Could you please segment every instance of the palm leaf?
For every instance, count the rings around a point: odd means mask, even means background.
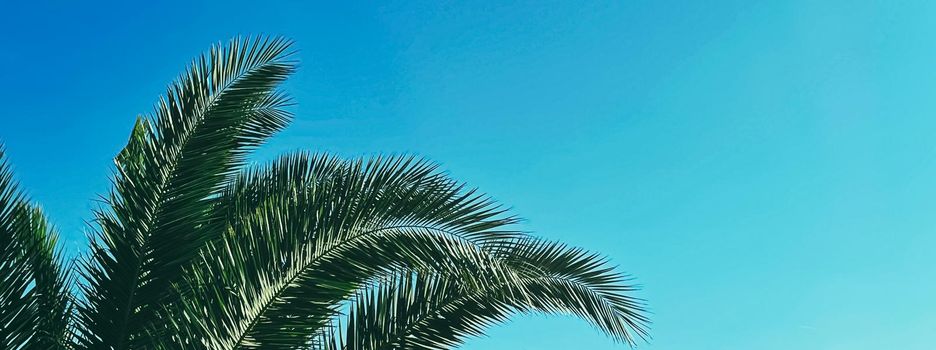
[[[324,349],[360,350],[397,349],[446,349],[457,347],[468,337],[481,335],[488,326],[505,320],[514,313],[528,312],[571,314],[583,318],[615,339],[633,345],[636,339],[647,337],[646,319],[641,301],[627,294],[635,288],[625,283],[624,276],[616,273],[594,254],[555,243],[524,239],[516,244],[499,246],[497,255],[521,277],[511,281],[491,282],[492,288],[480,289],[467,286],[457,278],[436,274],[399,274],[360,293],[350,308],[350,312],[343,324],[346,331],[340,339],[337,332],[322,332],[315,344]]]
[[[222,231],[211,209],[215,198],[239,169],[249,152],[287,124],[291,116],[282,109],[290,101],[275,88],[294,70],[295,64],[288,60],[290,42],[283,39],[232,40],[227,47],[216,46],[207,54],[195,60],[184,75],[171,85],[152,116],[138,120],[127,146],[117,158],[113,192],[104,199],[108,207],[95,212],[99,228],[93,238],[90,257],[82,262],[82,291],[85,299],[80,303],[76,347],[119,349],[150,347],[157,340],[147,339],[145,331],[154,322],[163,322],[152,315],[168,295],[169,287],[178,281],[183,270],[207,243],[219,237]]]
[[[330,349],[439,349],[452,347],[519,312],[567,313],[582,318],[619,342],[632,344],[648,335],[643,302],[632,295],[635,289],[625,275],[615,272],[602,257],[588,251],[531,238],[511,228],[516,221],[489,198],[439,172],[436,165],[414,157],[381,157],[351,160],[304,153],[286,155],[265,166],[246,167],[248,155],[289,122],[292,116],[284,110],[291,102],[277,87],[295,70],[288,39],[258,37],[254,39],[235,39],[196,59],[162,97],[151,115],[138,118],[125,148],[116,157],[112,188],[97,211],[88,254],[79,260],[77,288],[73,288],[73,271],[56,248],[58,237],[39,208],[27,202],[14,182],[0,148],[0,349]]]
[[[41,211],[27,202],[12,179],[12,175],[0,148],[0,349],[42,349],[61,348],[65,343],[71,304],[69,293],[72,279],[63,265],[64,260],[57,251],[57,235],[49,228]]]
[[[218,202],[237,203],[233,212],[252,213],[230,223],[230,235],[207,251],[182,292],[190,303],[182,303],[174,315],[186,315],[196,322],[181,322],[176,332],[179,348],[196,343],[215,349],[250,348],[291,349],[308,345],[313,335],[325,326],[338,305],[373,278],[401,269],[443,271],[471,280],[476,276],[486,276],[490,279],[509,278],[498,274],[497,262],[480,246],[513,239],[519,235],[502,228],[514,221],[489,201],[436,172],[433,165],[411,158],[396,157],[357,161],[343,161],[325,156],[300,155],[284,157],[267,168],[248,173],[227,192],[238,198],[222,198]]]
[[[70,329],[71,313],[74,305],[71,295],[74,280],[70,263],[67,263],[58,245],[58,235],[49,225],[40,208],[32,206],[23,206],[19,212],[17,225],[24,234],[21,239],[29,245],[29,249],[33,252],[30,264],[32,270],[33,284],[30,294],[35,300],[35,336],[25,349],[58,349],[66,346]]]
[[[29,310],[35,307],[34,300],[28,296],[27,291],[32,280],[32,276],[29,262],[38,254],[33,244],[21,240],[22,228],[17,225],[23,221],[17,219],[18,212],[23,204],[23,199],[14,182],[6,161],[1,157],[3,153],[0,149],[0,347],[7,349],[15,349],[23,346],[31,337],[33,332],[32,325],[35,321],[34,316]]]

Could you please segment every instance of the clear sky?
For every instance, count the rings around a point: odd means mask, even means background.
[[[45,206],[74,252],[84,247],[83,231],[96,195],[107,191],[110,160],[124,143],[136,115],[149,111],[163,89],[197,53],[236,34],[269,33],[294,37],[300,49],[301,71],[286,85],[298,102],[296,123],[260,152],[258,161],[287,150],[312,149],[350,155],[415,152],[440,162],[453,176],[478,186],[528,219],[522,228],[608,254],[621,269],[636,276],[653,311],[653,341],[641,349],[932,349],[936,339],[936,161],[936,1],[814,1],[759,3],[752,1],[536,1],[498,5],[449,1],[369,3],[352,6],[306,2],[124,3],[9,1],[0,12],[0,135],[22,183]],[[469,343],[467,349],[622,349],[572,317],[520,317]]]

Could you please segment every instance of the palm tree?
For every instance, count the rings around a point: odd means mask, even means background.
[[[153,114],[138,118],[125,148],[116,157],[111,189],[96,212],[88,252],[73,263],[56,251],[56,235],[39,209],[23,197],[0,153],[0,349],[399,349],[440,349],[453,347],[518,312],[562,313],[580,316],[617,341],[631,345],[647,336],[648,321],[627,277],[613,270],[599,254],[532,237],[513,228],[517,220],[484,195],[452,179],[424,159],[396,156],[349,160],[323,154],[293,153],[256,167],[246,164],[250,153],[291,121],[290,100],[278,87],[296,68],[290,40],[262,37],[233,40],[196,59],[159,101]]]

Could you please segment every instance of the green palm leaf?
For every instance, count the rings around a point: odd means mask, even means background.
[[[283,158],[265,169],[248,173],[228,193],[239,195],[243,200],[221,199],[230,203],[241,203],[235,211],[254,213],[232,223],[230,235],[207,251],[188,284],[185,299],[205,301],[207,305],[187,304],[182,314],[199,314],[197,325],[182,327],[180,345],[185,346],[198,339],[211,348],[295,348],[308,343],[315,332],[326,324],[338,304],[374,277],[400,269],[423,269],[461,273],[467,276],[491,275],[497,277],[496,261],[479,247],[485,244],[513,239],[518,234],[498,229],[513,222],[490,202],[434,171],[435,166],[410,158],[390,158],[351,162],[320,156],[295,155]]]
[[[342,324],[345,330],[342,338],[335,332],[323,332],[315,344],[326,349],[358,350],[367,349],[446,349],[458,346],[468,337],[481,335],[486,327],[505,320],[516,312],[533,312],[571,314],[589,320],[592,324],[617,340],[634,345],[637,338],[645,338],[647,334],[642,302],[627,295],[634,287],[623,283],[624,276],[613,272],[598,256],[579,249],[571,249],[559,244],[526,239],[513,245],[500,247],[498,255],[520,277],[509,281],[490,281],[489,288],[481,289],[466,285],[458,278],[436,274],[399,274],[360,293],[350,308],[350,313]]]
[[[144,331],[153,321],[160,322],[153,313],[164,299],[171,284],[177,282],[183,268],[188,265],[206,243],[218,237],[221,231],[211,209],[213,199],[242,165],[248,152],[286,125],[291,116],[281,109],[289,102],[276,88],[294,69],[295,64],[288,60],[290,42],[282,39],[257,39],[234,40],[226,47],[217,46],[193,63],[185,74],[171,86],[156,108],[153,117],[139,119],[127,146],[117,158],[113,192],[105,199],[110,208],[99,210],[96,214],[100,228],[93,243],[91,257],[83,262],[83,294],[86,298],[80,305],[79,332],[75,339],[77,348],[98,348],[121,349],[151,346],[152,340],[146,339]]]
[[[435,165],[419,158],[394,156],[349,160],[321,154],[294,153],[262,166],[245,166],[250,153],[289,123],[289,98],[277,88],[295,69],[288,39],[236,39],[196,59],[179,79],[171,85],[151,115],[138,118],[125,148],[115,158],[113,187],[96,214],[89,252],[75,264],[67,263],[56,248],[57,236],[39,209],[27,202],[15,185],[0,149],[0,349],[347,349],[449,349],[516,313],[537,312],[571,314],[586,320],[616,340],[631,345],[648,334],[643,302],[632,295],[636,288],[601,257],[587,251],[529,237],[513,228],[517,220],[489,198],[440,172]]]
[[[70,296],[71,276],[62,264],[64,260],[57,251],[57,236],[48,226],[41,210],[28,204],[12,179],[12,175],[0,148],[0,349],[50,349],[65,346],[71,305]]]
[[[26,295],[32,279],[29,262],[37,254],[36,247],[21,240],[22,228],[18,226],[16,217],[23,202],[22,196],[17,189],[7,165],[5,159],[0,159],[0,347],[7,349],[14,349],[22,346],[30,339],[32,332],[33,315],[27,310],[35,307],[34,301]]]

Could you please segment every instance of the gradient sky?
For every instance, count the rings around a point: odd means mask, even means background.
[[[9,1],[0,12],[0,137],[22,183],[46,208],[73,252],[82,250],[93,198],[107,190],[111,160],[126,140],[136,115],[150,111],[159,94],[192,58],[217,41],[246,33],[282,34],[296,39],[303,67],[286,86],[298,101],[296,123],[260,152],[257,161],[287,150],[310,149],[353,155],[414,152],[437,161],[454,176],[481,188],[527,219],[522,228],[605,253],[623,270],[636,276],[653,311],[653,340],[641,349],[931,349],[936,341],[936,30],[936,1],[791,1],[757,5],[750,1],[639,1],[575,2],[533,1],[509,4],[427,1],[357,5],[222,1],[200,4]],[[466,349],[623,349],[573,317],[519,317],[468,343]]]

